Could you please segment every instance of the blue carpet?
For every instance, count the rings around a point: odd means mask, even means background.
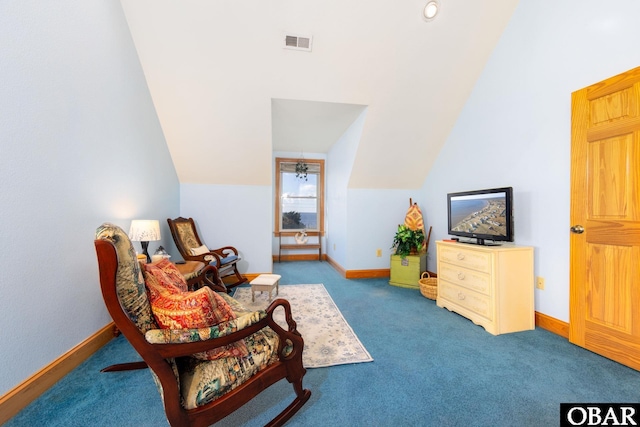
[[[303,384],[313,392],[309,401],[288,424],[292,426],[553,426],[559,425],[559,403],[564,402],[640,402],[640,373],[571,344],[565,339],[541,329],[497,336],[492,336],[463,317],[436,306],[434,301],[422,297],[418,291],[390,286],[385,279],[346,280],[327,264],[316,262],[274,263],[274,273],[282,275],[281,284],[323,283],[346,319],[374,359],[371,363],[308,369]],[[113,340],[12,419],[4,426],[166,426],[161,400],[148,370],[100,374],[99,369],[107,365],[140,359],[125,339],[120,337]],[[282,380],[217,425],[224,426],[262,426],[290,403],[294,396],[291,386]]]

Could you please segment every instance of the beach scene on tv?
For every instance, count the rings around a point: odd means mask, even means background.
[[[450,207],[452,231],[456,231],[469,233],[495,235],[506,236],[507,231],[506,222],[506,198],[504,193],[498,194],[483,194],[477,195],[455,196],[451,197]]]

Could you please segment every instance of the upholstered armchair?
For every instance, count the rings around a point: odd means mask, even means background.
[[[247,279],[240,274],[236,265],[240,261],[238,250],[232,246],[228,246],[212,249],[206,246],[200,238],[197,231],[194,220],[190,218],[179,217],[175,219],[168,218],[167,221],[174,241],[182,257],[186,260],[200,261],[215,266],[218,270],[221,278],[229,289],[247,282]]]
[[[95,243],[97,253],[101,288],[105,304],[117,327],[140,355],[151,371],[163,401],[167,419],[172,426],[208,426],[222,419],[243,405],[275,382],[285,379],[294,386],[295,396],[293,402],[271,421],[271,425],[282,425],[296,413],[310,397],[311,392],[303,387],[302,381],[306,371],[302,364],[303,340],[292,317],[289,302],[277,298],[266,310],[249,311],[224,292],[214,292],[215,280],[194,292],[186,291],[186,284],[179,283],[180,274],[173,272],[171,265],[141,266],[137,261],[134,249],[126,233],[116,225],[106,223],[97,229]],[[273,312],[278,306],[284,309],[288,329],[281,328],[273,319]],[[188,311],[177,309],[181,314],[171,311],[187,299]],[[192,302],[206,299],[206,304],[195,307]]]

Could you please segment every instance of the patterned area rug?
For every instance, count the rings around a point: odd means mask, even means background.
[[[297,329],[302,334],[305,344],[303,355],[303,363],[306,368],[314,368],[374,361],[373,359],[359,340],[344,318],[325,288],[323,284],[307,284],[305,285],[279,285],[279,295],[275,297],[275,288],[272,294],[272,299],[281,298],[288,300],[291,306],[293,318],[297,323]],[[251,289],[242,287],[236,290],[234,297],[246,307],[254,310],[264,309],[269,305],[268,292],[255,292],[255,302],[251,302]],[[286,325],[282,308],[275,311],[274,317],[278,323],[286,329]]]

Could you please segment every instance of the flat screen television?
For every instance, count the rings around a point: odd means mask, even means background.
[[[500,245],[495,242],[513,242],[514,237],[513,220],[513,192],[512,187],[499,188],[460,192],[447,194],[448,220],[448,233],[453,236],[475,239],[470,241],[460,241],[466,243],[473,243],[483,245]]]

